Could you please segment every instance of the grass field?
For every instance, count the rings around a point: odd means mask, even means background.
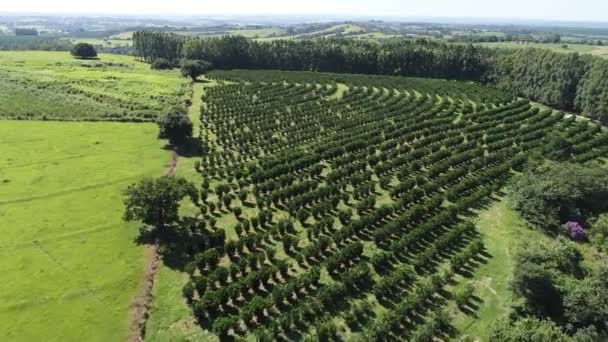
[[[157,128],[150,124],[29,122],[20,121],[0,121],[0,219],[3,233],[0,240],[0,341],[124,341],[129,333],[129,306],[139,288],[144,270],[145,250],[133,242],[137,232],[137,224],[125,224],[121,219],[123,209],[121,191],[130,183],[144,176],[154,176],[162,174],[169,156],[156,137]]]
[[[158,113],[174,105],[183,105],[183,97],[187,94],[188,83],[180,77],[177,71],[151,71],[149,65],[136,61],[132,56],[101,54],[99,60],[80,60],[72,58],[68,52],[20,51],[18,52],[0,52],[0,118],[38,119],[42,118],[68,120],[117,120],[150,121],[155,119]]]
[[[575,52],[594,55],[604,57],[608,57],[608,46],[598,46],[581,44],[563,44],[559,43],[555,44],[545,43],[527,43],[505,42],[498,42],[496,43],[479,43],[479,45],[496,48],[541,48],[548,49],[555,52],[568,53]],[[567,48],[562,47],[566,45]]]

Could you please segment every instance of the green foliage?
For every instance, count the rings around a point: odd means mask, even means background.
[[[543,341],[562,342],[572,342],[573,340],[560,329],[556,324],[549,320],[544,320],[533,318],[525,318],[519,320],[511,321],[504,319],[497,322],[494,326],[489,340],[492,342],[539,342]]]
[[[548,158],[553,160],[560,161],[564,161],[570,159],[572,155],[573,151],[572,143],[567,140],[564,136],[560,135],[555,135],[548,142],[543,149],[543,155]]]
[[[132,56],[104,55],[101,61],[91,60],[74,60],[69,54],[61,52],[31,51],[0,51],[0,117],[11,119],[39,119],[91,121],[118,121],[151,122],[156,121],[158,115],[175,106],[183,107],[182,97],[186,95],[187,88],[186,83],[177,72],[153,72],[146,64],[135,61]]]
[[[591,228],[590,236],[590,240],[600,249],[604,251],[608,250],[608,214],[603,214],[596,218],[593,222]]]
[[[151,69],[156,70],[167,70],[172,69],[173,66],[172,65],[169,61],[163,58],[159,58],[152,62],[151,65]]]
[[[153,226],[158,229],[163,229],[168,225],[175,223],[179,219],[178,210],[180,201],[184,198],[188,196],[195,202],[197,202],[198,194],[194,186],[183,178],[179,178],[164,176],[156,179],[148,178],[143,179],[136,183],[129,186],[123,193],[125,206],[124,219],[128,221],[141,221],[147,225]]]
[[[508,90],[515,94],[534,100],[553,107],[573,111],[575,107],[575,101],[578,89],[588,69],[592,57],[588,55],[570,54],[564,54],[542,49],[514,49],[497,53],[496,63],[494,69],[494,73],[491,77],[499,88]]]
[[[211,63],[201,60],[183,60],[180,64],[180,72],[183,77],[190,77],[194,81],[200,76],[204,74],[212,69]]]
[[[564,315],[570,324],[577,328],[583,328],[589,326],[593,326],[602,331],[606,330],[605,324],[608,320],[608,262],[604,260],[604,263],[597,272],[581,281],[576,282],[568,291],[564,298],[564,306],[565,310]]]
[[[554,286],[551,273],[541,265],[530,262],[520,262],[515,266],[511,287],[515,293],[526,300],[526,310],[530,310],[535,314],[541,317],[557,317],[562,314],[561,302],[562,302],[561,294],[558,289]]]
[[[581,110],[584,115],[608,125],[608,61],[603,59],[595,58],[592,63],[580,88],[576,103],[577,107]]]
[[[436,41],[423,40],[391,42],[378,44],[354,40],[325,39],[300,41],[286,40],[262,42],[250,40],[244,37],[230,36],[207,38],[189,38],[161,32],[137,31],[133,37],[136,54],[148,62],[162,57],[174,61],[180,54],[182,58],[207,60],[220,69],[258,69],[307,70],[344,73],[377,74],[480,81],[556,108],[572,111],[576,110],[590,117],[607,122],[608,87],[607,83],[608,63],[600,58],[572,53],[567,54],[543,49],[512,49],[496,50],[469,44],[448,44]]]
[[[158,137],[162,139],[168,139],[170,143],[176,146],[181,146],[192,139],[193,125],[187,113],[186,113],[179,108],[174,109],[164,113],[158,120],[159,132]]]
[[[71,51],[71,55],[77,58],[87,59],[96,58],[97,56],[97,52],[94,47],[90,44],[86,43],[78,43],[73,47]]]
[[[467,283],[462,286],[455,291],[454,295],[454,299],[456,303],[459,307],[465,307],[468,303],[472,297],[475,289],[473,285],[471,283]]]
[[[608,174],[600,168],[593,166],[586,166],[570,163],[561,163],[550,162],[533,168],[518,176],[511,185],[511,199],[515,209],[528,221],[532,224],[543,229],[559,226],[564,221],[572,217],[586,217],[605,208],[608,204]]]

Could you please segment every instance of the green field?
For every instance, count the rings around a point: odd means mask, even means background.
[[[581,44],[541,43],[529,43],[507,42],[498,42],[496,43],[477,43],[480,45],[495,48],[541,48],[550,50],[556,52],[568,53],[575,52],[594,55],[604,57],[608,57],[608,46],[598,46]]]
[[[265,28],[261,29],[245,29],[233,30],[229,31],[231,35],[239,35],[244,36],[250,38],[264,38],[272,36],[278,36],[286,34],[287,30],[280,28]]]
[[[0,52],[0,118],[82,120],[153,121],[160,112],[172,106],[181,106],[189,86],[187,82],[179,76],[178,71],[151,71],[149,65],[136,61],[132,56],[101,54],[99,60],[80,60],[72,58],[68,52],[18,51],[20,52]]]
[[[132,41],[126,38],[124,39],[114,38],[106,38],[102,39],[98,38],[74,38],[70,40],[75,44],[80,43],[86,43],[98,46],[107,47],[111,47],[130,46],[132,45]]]
[[[138,290],[144,270],[145,250],[133,242],[137,232],[137,224],[125,224],[120,217],[123,210],[121,192],[128,184],[144,176],[156,176],[162,174],[169,156],[156,139],[157,127],[150,124],[28,122],[0,121],[0,219],[4,231],[0,239],[0,270],[0,341],[124,341],[129,333],[129,306]]]

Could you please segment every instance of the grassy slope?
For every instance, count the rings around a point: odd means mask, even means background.
[[[123,207],[120,193],[128,184],[141,177],[160,175],[169,157],[155,138],[157,127],[149,124],[26,122],[0,121],[0,220],[3,224],[0,245],[0,341],[123,341],[128,335],[129,305],[138,289],[144,270],[144,249],[133,243],[138,227],[121,221]]]
[[[99,60],[87,61],[74,59],[66,52],[26,51],[13,52],[3,51],[0,55],[0,117],[39,117],[46,114],[49,118],[73,119],[98,118],[108,115],[154,115],[173,103],[181,104],[180,98],[186,90],[185,81],[179,76],[177,71],[152,71],[148,64],[138,62],[131,56],[101,54]]]

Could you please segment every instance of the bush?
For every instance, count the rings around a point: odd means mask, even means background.
[[[201,60],[184,60],[181,64],[181,68],[180,70],[183,77],[190,77],[194,82],[197,78],[197,77],[204,74],[212,69],[212,65],[208,62]]]
[[[172,69],[172,65],[168,60],[161,58],[157,59],[151,64],[151,69],[156,70],[165,70]]]
[[[178,146],[190,141],[192,137],[193,126],[191,121],[187,114],[183,110],[176,108],[163,114],[158,121],[159,129],[159,138],[169,140],[171,144]]]
[[[91,44],[85,43],[78,43],[73,47],[71,51],[71,55],[77,58],[88,59],[97,57],[97,53],[95,49]]]

